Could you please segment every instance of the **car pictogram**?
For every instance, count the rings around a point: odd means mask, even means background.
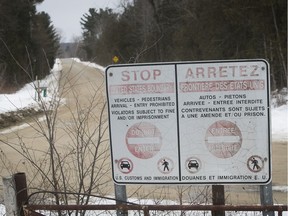
[[[198,169],[199,168],[199,164],[197,160],[190,160],[188,163],[188,167],[189,169],[194,168]]]
[[[130,170],[130,163],[128,161],[122,160],[124,161],[121,161],[120,165],[121,169],[128,168],[126,169]]]

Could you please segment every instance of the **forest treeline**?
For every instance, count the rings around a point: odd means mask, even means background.
[[[39,13],[36,10],[36,5],[44,1],[42,0],[19,0],[15,1],[7,0],[0,0],[0,92],[8,92],[16,90],[23,86],[26,83],[36,79],[37,76],[39,80],[50,72],[50,68],[53,67],[54,62],[59,46],[59,38],[48,14],[43,12]]]
[[[119,58],[119,63],[186,61],[237,59],[247,59],[262,58],[269,61],[271,69],[271,90],[280,89],[287,86],[287,0],[167,0],[134,0],[132,1],[118,1],[123,3],[120,12],[108,8],[98,10],[92,7],[84,14],[80,21],[83,32],[77,46],[76,57],[95,62],[104,66],[111,64],[114,56]],[[20,0],[16,2],[9,0],[0,0],[0,91],[21,87],[25,83],[36,79],[36,75],[40,79],[49,73],[50,69],[53,65],[58,52],[60,38],[51,22],[49,14],[36,11],[36,5],[41,4],[44,0]]]
[[[110,9],[98,10],[92,8],[82,17],[81,21],[83,32],[82,49],[78,52],[84,59],[96,62],[105,66],[112,63],[112,57],[116,55],[120,59],[119,63],[150,62],[186,61],[263,58],[269,61],[271,68],[271,89],[281,88],[287,86],[287,0],[281,0],[192,0],[135,0],[130,4],[124,5],[121,14]]]

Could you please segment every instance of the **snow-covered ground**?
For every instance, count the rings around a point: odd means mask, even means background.
[[[36,99],[37,95],[35,91],[35,87],[47,87],[47,97],[43,97],[43,100],[47,103],[52,100],[51,93],[57,91],[57,87],[58,72],[62,69],[61,62],[58,58],[52,70],[50,75],[46,77],[46,79],[36,82],[27,84],[20,90],[14,94],[0,94],[0,113],[6,113],[11,111],[15,111],[19,109],[29,108],[29,107],[37,109],[39,107],[38,103]],[[288,105],[283,105],[278,108],[272,98],[271,120],[272,126],[272,140],[287,141],[288,139]],[[94,63],[88,62],[82,62],[78,59],[74,59],[75,61],[80,62],[88,66],[93,67],[100,69],[104,71],[105,68]],[[5,215],[5,209],[3,205],[0,205],[0,216]],[[11,132],[12,128],[6,130],[2,130],[0,133],[4,133]],[[25,123],[17,128],[26,126]],[[288,215],[285,211],[283,215]],[[287,193],[287,186],[285,190]],[[255,215],[253,212],[251,215]],[[287,94],[286,97],[286,102],[287,100]],[[104,203],[107,204],[112,204],[110,203]]]

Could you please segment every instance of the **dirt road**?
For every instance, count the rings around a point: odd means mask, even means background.
[[[107,110],[101,115],[102,109],[106,100],[105,91],[105,81],[103,71],[76,62],[69,59],[62,59],[63,69],[61,73],[60,86],[60,95],[66,102],[59,105],[54,127],[55,131],[55,144],[59,149],[63,149],[62,154],[66,157],[73,154],[76,148],[74,141],[83,138],[91,138],[94,142],[98,141],[93,133],[98,126],[97,122],[102,116],[106,123],[102,123],[107,126]],[[0,169],[2,177],[10,175],[17,172],[26,172],[28,180],[34,187],[36,181],[39,188],[42,183],[35,170],[34,171],[28,161],[21,154],[25,153],[24,145],[30,150],[31,158],[37,164],[44,163],[49,151],[49,146],[47,146],[47,137],[43,136],[43,132],[38,133],[40,129],[48,130],[46,121],[39,121],[39,118],[32,118],[25,122],[29,125],[21,129],[17,129],[10,133],[0,133],[1,146]],[[171,199],[178,200],[182,199],[192,203],[211,202],[211,186],[171,186],[159,185],[153,186],[133,185],[127,187],[129,197],[156,199]],[[287,142],[278,142],[274,141],[272,145],[272,166],[273,186],[286,186],[286,192],[281,191],[274,187],[273,197],[274,203],[283,204],[287,203]],[[93,193],[113,196],[114,187],[111,178],[108,135],[108,131],[105,131],[101,146],[101,154],[97,159],[97,163],[102,160],[101,167],[102,171],[98,173],[97,181],[97,187],[94,188]],[[225,195],[227,203],[240,204],[249,204],[260,203],[259,186],[250,186],[242,185],[240,186],[225,186]],[[71,163],[65,165],[67,169],[72,169],[75,165],[71,159]],[[70,183],[76,181],[73,176],[67,175]],[[78,129],[76,136],[70,134],[74,128]],[[86,131],[80,134],[78,128],[84,127]],[[49,167],[44,167],[43,169],[50,173]],[[76,123],[83,120],[83,126]]]

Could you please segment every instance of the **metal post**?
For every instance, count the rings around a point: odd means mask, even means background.
[[[126,186],[124,185],[120,185],[114,184],[115,192],[116,203],[117,205],[120,204],[126,204],[127,200],[126,190]],[[117,210],[117,216],[128,216],[128,211],[126,210]]]
[[[265,206],[266,205],[273,205],[273,199],[272,184],[272,180],[269,184],[265,185],[261,185],[260,188],[260,195],[261,205]],[[273,216],[276,214],[272,211],[268,211],[270,212],[264,211],[262,212],[263,216]]]
[[[212,185],[212,197],[213,205],[225,205],[225,197],[224,186],[222,185]],[[221,211],[220,210],[216,211],[212,211],[212,216],[225,216],[225,211]]]

